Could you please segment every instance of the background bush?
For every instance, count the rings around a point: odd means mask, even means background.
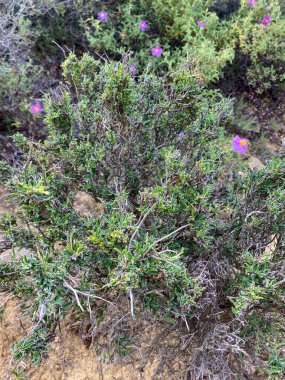
[[[234,21],[234,26],[238,34],[237,50],[237,54],[242,54],[247,63],[246,74],[249,86],[253,87],[257,93],[261,93],[267,90],[273,90],[277,88],[284,89],[284,65],[285,61],[283,32],[285,27],[284,16],[284,6],[279,2],[273,1],[267,2],[263,1],[259,1],[249,12],[246,5],[242,6],[238,12]],[[266,15],[271,15],[272,19],[272,23],[266,27],[260,26],[260,21]]]
[[[64,57],[61,49],[75,51],[79,53],[89,50],[106,58],[120,60],[123,52],[133,51],[133,62],[141,73],[151,60],[151,69],[161,74],[177,69],[187,60],[204,84],[210,84],[223,76],[224,70],[231,64],[233,69],[230,80],[237,80],[243,83],[244,89],[250,87],[258,93],[283,88],[284,76],[284,9],[281,2],[260,0],[251,8],[246,0],[241,2],[206,0],[187,1],[137,0],[112,1],[104,4],[98,1],[71,0],[67,2],[53,0],[47,1],[22,1],[14,0],[10,2],[2,1],[0,33],[0,52],[1,78],[0,95],[2,116],[8,124],[10,119],[25,125],[25,111],[33,103],[42,98],[42,91],[55,88],[60,80],[60,64]],[[163,49],[163,57],[151,57],[151,48],[159,44]],[[96,16],[101,9],[109,13],[108,22],[100,22]],[[272,15],[272,23],[266,27],[261,25],[262,18],[268,14]],[[140,31],[138,24],[142,20],[147,20],[149,27],[145,32]],[[202,19],[207,25],[203,30],[196,22]]]

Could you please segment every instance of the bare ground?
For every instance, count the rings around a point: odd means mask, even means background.
[[[71,319],[67,318],[61,327],[61,332],[57,333],[50,346],[47,357],[37,366],[13,361],[11,349],[15,342],[26,335],[29,330],[29,323],[22,319],[19,307],[19,302],[9,294],[1,294],[0,299],[0,305],[4,305],[4,312],[0,326],[0,380],[17,379],[46,380],[148,380],[163,379],[168,380],[173,379],[186,380],[187,365],[180,360],[171,349],[180,344],[179,337],[176,333],[167,334],[157,324],[146,326],[142,339],[141,346],[133,358],[127,358],[123,360],[116,360],[109,362],[103,360],[95,353],[94,348],[87,348],[77,335],[73,332]],[[162,358],[159,347],[172,351],[172,357],[169,363],[169,369],[159,370]],[[149,356],[145,357],[147,351]],[[149,346],[153,348],[148,350]]]

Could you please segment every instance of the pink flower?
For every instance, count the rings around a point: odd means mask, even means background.
[[[30,108],[31,113],[34,114],[40,113],[42,112],[42,108],[40,104],[37,103],[37,104],[32,105]]]
[[[152,56],[155,56],[160,57],[162,55],[163,49],[159,46],[154,46],[151,50]]]
[[[98,12],[98,16],[97,14],[99,20],[105,22],[109,21],[108,20],[108,13],[103,11]]]
[[[272,21],[272,20],[271,16],[264,16],[264,17],[261,24],[265,26],[269,25]]]
[[[197,23],[203,30],[206,26],[206,23],[202,20],[198,20]]]
[[[258,1],[259,0],[248,0],[250,7],[253,7]]]
[[[144,32],[145,31],[148,29],[148,25],[147,21],[144,20],[140,22],[139,25],[140,30]]]
[[[236,135],[233,139],[232,142],[232,147],[234,151],[242,155],[243,154],[245,154],[248,148],[248,141],[247,139],[243,139]]]

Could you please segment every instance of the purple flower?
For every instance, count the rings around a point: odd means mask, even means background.
[[[137,71],[136,66],[135,64],[131,64],[130,67],[130,69],[129,70],[132,76],[136,76],[137,75]]]
[[[203,30],[206,26],[206,23],[202,20],[198,20],[197,23]]]
[[[148,25],[147,21],[144,20],[140,22],[139,25],[140,30],[144,32],[145,31],[148,29]]]
[[[34,114],[40,113],[42,112],[42,108],[40,104],[38,103],[33,105],[30,107],[30,110],[33,115]]]
[[[272,20],[271,16],[264,16],[264,17],[261,24],[265,26],[269,25],[272,21]]]
[[[248,0],[250,7],[253,7],[258,1],[259,0]]]
[[[97,14],[99,20],[105,22],[109,21],[108,20],[108,13],[103,11],[98,12],[98,16]]]
[[[234,151],[240,154],[245,154],[248,148],[248,141],[247,139],[243,139],[236,135],[233,139],[232,142],[232,147]]]
[[[160,57],[162,55],[163,49],[159,46],[154,46],[151,50],[152,56],[155,56]]]
[[[185,138],[185,134],[182,130],[178,135],[179,139],[182,140]]]

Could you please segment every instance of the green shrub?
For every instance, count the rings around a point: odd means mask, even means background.
[[[253,87],[257,93],[261,93],[269,89],[280,88],[284,88],[285,51],[284,32],[285,25],[284,12],[282,5],[279,1],[269,1],[259,0],[250,11],[247,5],[243,4],[232,23],[238,34],[237,54],[243,54],[246,61],[247,71],[246,73],[249,85]],[[269,14],[272,18],[272,23],[265,27],[260,24],[264,16]]]
[[[211,203],[216,180],[222,168],[222,158],[232,154],[220,145],[225,143],[222,126],[231,116],[231,104],[215,92],[203,90],[186,69],[170,76],[169,85],[152,74],[146,74],[136,81],[129,72],[130,61],[126,57],[122,63],[101,63],[85,54],[80,61],[71,54],[62,67],[67,83],[56,99],[46,98],[46,124],[49,134],[45,142],[34,143],[19,135],[15,135],[15,142],[25,155],[25,164],[22,170],[15,169],[8,175],[5,164],[2,171],[4,176],[10,176],[9,185],[21,210],[20,220],[34,227],[25,232],[8,218],[1,222],[7,237],[16,245],[29,247],[34,253],[17,264],[20,276],[15,285],[17,293],[31,301],[29,312],[34,321],[52,330],[72,306],[74,293],[80,290],[79,297],[90,292],[92,302],[97,296],[112,301],[119,295],[127,293],[136,300],[141,299],[148,305],[163,314],[179,311],[188,315],[202,291],[196,279],[189,274],[184,262],[186,253],[185,238],[195,251],[197,238],[204,247],[210,244],[211,224],[200,210]],[[93,195],[104,209],[103,215],[87,219],[77,214],[72,206],[76,190],[83,190]],[[64,242],[66,248],[59,254],[54,251],[54,244],[58,241]],[[131,301],[131,313],[135,314],[141,303]],[[72,289],[70,279],[76,275],[76,290]],[[83,311],[87,300],[76,301]]]
[[[20,109],[24,111],[27,106],[28,102],[28,98],[34,90],[36,85],[42,78],[42,69],[38,66],[33,65],[31,61],[27,61],[21,65],[17,66],[10,65],[6,63],[2,63],[1,67],[0,76],[1,85],[0,90],[0,99],[2,106],[1,110],[5,115],[5,112],[11,112],[11,110]]]
[[[64,58],[60,46],[67,44],[76,49],[84,43],[84,36],[80,32],[79,17],[75,11],[79,6],[82,13],[86,12],[82,1],[74,1],[70,3],[54,0],[44,1],[12,0],[10,1],[1,1],[0,16],[0,114],[6,124],[13,123],[27,127],[32,121],[27,112],[32,104],[42,98],[42,93],[56,86],[59,81],[60,64]]]
[[[186,66],[163,80],[149,71],[134,79],[130,72],[131,60],[126,55],[120,63],[98,61],[85,53],[80,60],[72,53],[63,64],[64,83],[57,93],[46,97],[45,107],[48,136],[44,142],[33,142],[18,134],[13,139],[24,155],[23,167],[9,167],[3,162],[0,170],[21,210],[17,220],[7,216],[1,221],[6,237],[15,246],[25,246],[31,253],[14,262],[17,275],[8,276],[9,266],[2,265],[0,270],[17,295],[25,299],[25,312],[37,328],[14,348],[17,359],[30,354],[34,362],[38,362],[41,348],[45,351],[50,335],[68,312],[75,309],[79,318],[88,318],[90,308],[102,319],[106,306],[123,304],[128,298],[130,315],[137,318],[143,309],[152,309],[157,318],[173,321],[177,318],[198,320],[201,327],[212,323],[212,334],[207,334],[207,327],[201,329],[201,351],[191,363],[190,372],[197,377],[197,368],[216,366],[223,374],[230,371],[230,352],[241,355],[254,339],[249,335],[248,341],[242,340],[243,327],[256,311],[263,310],[260,318],[268,318],[273,309],[283,310],[284,284],[282,280],[282,268],[284,257],[284,157],[280,155],[262,170],[249,172],[241,159],[237,160],[224,131],[224,125],[232,120],[232,105],[217,92],[203,89]],[[101,211],[86,217],[74,208],[74,200],[78,191],[85,191],[96,200]],[[228,297],[234,306],[231,322],[222,324],[217,319]],[[276,337],[276,343],[268,353],[268,368],[276,368],[272,354],[282,338]],[[217,344],[226,347],[224,351],[214,350]],[[34,341],[38,342],[38,351],[31,350]],[[60,251],[55,248],[59,241],[64,248]]]
[[[264,312],[261,308],[260,310],[256,310],[251,313],[248,319],[248,323],[244,327],[241,333],[246,345],[256,352],[258,356],[267,358],[266,368],[257,368],[258,374],[267,373],[269,379],[283,379],[285,369],[284,362],[284,358],[282,355],[282,347],[284,344],[284,334],[282,330],[284,323],[284,316],[280,314],[276,309],[264,315]],[[252,342],[254,342],[254,347],[252,347]]]
[[[187,61],[202,81],[207,85],[223,77],[224,72],[231,64],[234,69],[229,79],[242,81],[245,87],[250,86],[258,93],[284,88],[284,10],[280,1],[271,1],[260,0],[251,9],[247,1],[242,2],[239,7],[238,2],[209,0],[135,0],[113,1],[103,5],[98,2],[77,0],[66,2],[53,0],[36,2],[13,0],[11,4],[6,2],[1,9],[0,60],[1,83],[0,87],[1,113],[4,119],[16,119],[15,122],[25,124],[25,111],[35,99],[40,99],[43,91],[56,87],[60,79],[59,64],[63,59],[63,50],[82,52],[90,49],[102,57],[119,61],[123,53],[133,51],[133,63],[137,65],[138,73],[142,73],[148,65],[156,72],[163,75],[176,70]],[[151,57],[151,48],[159,44],[163,49],[162,57]],[[108,22],[100,22],[96,16],[101,9],[108,12],[109,17]],[[262,19],[268,12],[268,7],[273,22],[265,28],[261,24]],[[145,32],[140,31],[138,24],[142,20],[147,20],[149,27]],[[206,28],[201,28],[196,22],[202,19],[206,24]]]
[[[134,52],[134,61],[141,70],[151,61],[153,69],[167,71],[173,69],[181,64],[181,60],[188,59],[205,84],[215,81],[223,76],[224,69],[228,64],[240,65],[234,69],[238,72],[243,71],[241,64],[246,67],[246,84],[254,88],[258,94],[270,89],[280,88],[284,80],[284,41],[283,37],[284,23],[284,12],[280,3],[275,1],[267,2],[260,0],[251,8],[246,0],[239,7],[237,3],[225,1],[221,2],[200,0],[196,1],[176,1],[170,0],[166,1],[158,0],[153,1],[139,0],[133,1],[129,0],[104,7],[109,16],[108,22],[100,22],[97,18],[97,14],[82,20],[82,26],[91,47],[99,54],[106,54],[114,59],[120,59],[120,52],[130,50]],[[151,46],[160,45],[163,49],[163,55],[159,59],[151,57]],[[140,20],[148,20],[149,28],[144,32],[140,31],[138,25]],[[266,27],[261,24],[263,17],[268,14],[272,15],[272,23]],[[202,19],[206,24],[206,28],[202,29],[197,25],[197,21]]]
[[[251,9],[245,0],[239,8],[235,2],[142,0],[112,2],[102,8],[110,14],[108,24],[97,21],[100,3],[76,1],[65,4],[56,1],[42,2],[32,9],[27,1],[21,7],[9,8],[7,26],[16,25],[9,44],[1,57],[0,96],[4,115],[17,108],[25,110],[34,91],[58,85],[59,74],[52,64],[59,61],[58,49],[52,41],[80,50],[89,47],[102,57],[97,60],[85,53],[80,60],[72,53],[62,65],[64,83],[45,97],[45,125],[48,134],[45,142],[36,142],[17,134],[13,140],[24,156],[20,168],[1,163],[1,179],[7,183],[20,210],[19,217],[5,216],[1,222],[7,240],[14,246],[27,248],[31,252],[20,260],[15,255],[11,263],[0,263],[0,285],[25,299],[25,312],[33,324],[32,333],[14,347],[14,358],[22,361],[28,354],[34,363],[39,362],[55,329],[68,312],[75,310],[79,318],[89,318],[90,308],[101,321],[107,308],[129,301],[129,315],[137,318],[144,309],[151,309],[156,318],[171,321],[180,318],[196,322],[201,349],[190,363],[191,377],[196,378],[214,367],[225,379],[234,370],[230,365],[232,352],[242,361],[246,351],[256,350],[257,359],[263,357],[264,371],[273,378],[284,374],[282,347],[285,335],[275,322],[284,314],[284,192],[285,168],[283,151],[263,169],[249,173],[244,159],[236,160],[224,128],[232,119],[232,104],[217,92],[200,87],[201,79],[205,85],[221,77],[225,68],[239,60],[247,64],[246,81],[258,92],[282,86],[284,78],[284,12],[278,1],[260,1]],[[78,191],[88,192],[102,211],[87,218],[74,209],[74,200]],[[272,23],[266,27],[260,25],[269,3]],[[158,44],[163,48],[162,58],[151,57],[150,48]],[[226,323],[217,319],[228,306],[232,305]],[[142,33],[137,26],[140,20],[148,20],[149,29]],[[131,76],[131,64],[137,64],[139,76]],[[201,29],[196,23],[202,18],[208,27]],[[55,247],[59,241],[64,248],[60,251]],[[19,52],[19,61],[13,51]]]
[[[139,70],[143,70],[151,59],[151,65],[154,70],[166,71],[177,68],[186,57],[192,63],[203,81],[207,83],[216,79],[220,76],[225,65],[234,59],[234,44],[230,26],[221,22],[215,13],[207,10],[207,1],[202,0],[194,1],[181,0],[177,2],[173,0],[164,1],[160,0],[151,1],[147,0],[131,1],[127,0],[104,8],[108,13],[109,17],[108,22],[100,22],[95,15],[81,22],[91,47],[93,47],[96,53],[106,54],[114,59],[120,58],[120,52],[131,50],[134,54],[134,61],[138,66]],[[161,58],[151,57],[151,48],[157,45],[163,47],[163,54]],[[149,27],[145,32],[140,31],[139,22],[143,20],[147,20]],[[197,23],[202,18],[206,23],[207,27],[203,31]]]

